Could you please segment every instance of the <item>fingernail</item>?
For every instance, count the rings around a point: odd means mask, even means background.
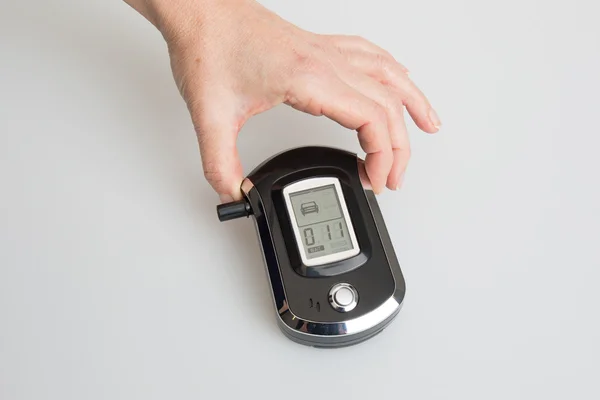
[[[441,122],[437,114],[434,109],[430,109],[429,112],[429,116],[430,120],[434,126],[438,129],[442,126]]]
[[[404,173],[403,173],[399,176],[397,186],[396,185],[396,190],[399,190],[401,187],[403,183],[404,177]]]
[[[233,197],[229,195],[220,195],[220,201],[223,203],[228,203],[233,201]]]

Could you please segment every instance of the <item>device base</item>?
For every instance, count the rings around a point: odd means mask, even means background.
[[[308,334],[292,329],[285,323],[281,319],[277,318],[279,327],[282,332],[287,338],[296,343],[302,345],[322,349],[332,349],[349,347],[360,344],[372,338],[382,332],[387,328],[400,312],[403,304],[403,303],[398,306],[396,311],[385,320],[373,327],[362,332],[351,335],[329,336],[321,336]]]

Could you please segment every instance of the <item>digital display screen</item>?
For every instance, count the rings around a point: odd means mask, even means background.
[[[298,228],[302,242],[302,246],[308,260],[353,249],[352,241],[336,189],[332,184],[292,193],[289,195],[295,216],[295,222]]]

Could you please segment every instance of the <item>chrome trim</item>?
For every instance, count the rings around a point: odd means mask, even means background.
[[[325,337],[330,336],[347,337],[361,333],[378,326],[394,315],[399,310],[402,304],[397,302],[395,298],[392,296],[376,309],[357,318],[338,323],[324,323],[301,319],[294,315],[287,307],[287,302],[285,308],[279,311],[279,315],[285,327],[293,332],[314,337]],[[291,315],[296,324],[299,328],[292,327],[284,318],[286,313]],[[324,331],[330,331],[333,333],[321,333]]]
[[[287,302],[287,298],[280,275],[277,280],[277,284],[282,285],[284,294],[282,299],[277,299],[273,290],[271,290],[271,296],[280,321],[280,326],[284,327],[291,332],[297,334],[314,337],[324,337],[331,336],[346,337],[358,334],[382,324],[400,310],[402,303],[398,303],[393,295],[380,306],[376,309],[364,315],[344,322],[334,323],[324,323],[300,318],[290,310]],[[269,279],[273,278],[269,270],[269,265],[262,246],[261,247],[261,253],[266,272]],[[259,227],[257,221],[254,220],[255,229],[259,240],[261,240]],[[277,264],[276,268],[280,268]]]
[[[329,293],[328,298],[330,304],[336,311],[343,312],[348,312],[352,310],[357,306],[359,298],[358,293],[354,287],[346,283],[338,283],[331,288]],[[348,289],[352,294],[352,299],[350,303],[346,305],[342,305],[336,300],[336,296],[337,292],[342,289]]]

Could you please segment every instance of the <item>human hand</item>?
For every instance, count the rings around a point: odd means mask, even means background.
[[[359,143],[366,154],[365,170],[372,189],[379,194],[386,186],[393,190],[399,189],[410,155],[410,145],[404,118],[405,108],[420,129],[429,133],[437,132],[441,123],[425,96],[407,76],[407,70],[384,50],[359,37],[317,34],[305,31],[282,19],[253,0],[125,0],[155,25],[161,32],[167,43],[174,77],[181,94],[187,105],[197,134],[205,177],[224,202],[241,199],[240,184],[244,176],[236,145],[238,132],[249,118],[282,103],[316,116],[323,115],[349,129],[357,131]]]

